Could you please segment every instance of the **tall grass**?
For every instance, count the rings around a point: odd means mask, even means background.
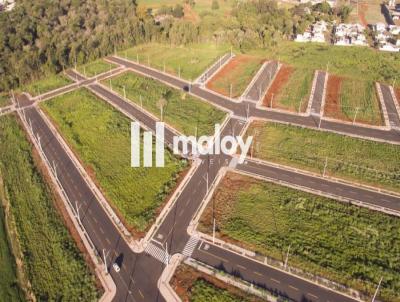
[[[11,211],[15,220],[23,255],[23,259],[34,294],[39,301],[95,301],[98,297],[94,277],[90,272],[84,260],[83,256],[79,251],[63,223],[61,218],[53,203],[55,202],[49,189],[37,168],[31,154],[31,146],[26,139],[14,116],[9,116],[0,118],[0,169],[4,179],[5,190],[11,205]]]

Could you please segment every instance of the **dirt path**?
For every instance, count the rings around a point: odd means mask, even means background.
[[[229,79],[234,86],[237,79],[232,79],[232,73],[233,75],[237,69],[238,71],[241,67],[246,65],[250,61],[254,60],[254,57],[246,55],[238,55],[229,61],[229,63],[222,68],[206,85],[207,88],[214,91],[229,97],[229,85],[225,85],[228,87],[221,87],[220,84]]]
[[[266,96],[264,97],[263,104],[264,106],[269,107],[271,106],[271,101],[273,101],[273,104],[272,104],[274,108],[287,109],[286,107],[279,103],[279,95],[281,90],[287,82],[294,71],[293,67],[287,65],[283,65],[280,69],[274,80],[272,84],[268,90]]]
[[[329,75],[327,84],[326,97],[324,109],[324,115],[328,117],[344,120],[348,120],[345,115],[341,112],[340,95],[341,87],[343,79],[340,77],[333,75]]]
[[[365,16],[368,9],[368,4],[364,3],[360,3],[362,4],[359,4],[358,15],[360,21],[362,25],[367,26],[368,26],[368,23]]]

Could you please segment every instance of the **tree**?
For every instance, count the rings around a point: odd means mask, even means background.
[[[170,90],[166,90],[168,91],[163,92],[159,100],[158,100],[157,104],[160,109],[160,120],[163,121],[164,119],[164,109],[165,107],[169,102],[172,95],[172,91]]]
[[[172,15],[176,18],[182,18],[184,15],[184,11],[182,5],[178,4],[177,4],[173,10]]]
[[[212,3],[211,9],[214,10],[218,10],[219,8],[219,4],[217,0],[213,0]]]

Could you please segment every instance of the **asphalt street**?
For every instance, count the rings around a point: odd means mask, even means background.
[[[199,166],[185,186],[160,226],[156,229],[149,245],[158,247],[140,254],[135,254],[121,237],[117,229],[64,149],[35,107],[24,108],[27,119],[31,121],[34,134],[40,136],[41,146],[49,161],[56,166],[58,178],[70,201],[79,209],[81,220],[100,257],[104,250],[109,253],[107,260],[108,268],[116,261],[121,267],[121,271],[117,274],[111,267],[110,272],[117,286],[115,301],[163,301],[156,284],[166,264],[156,257],[155,252],[166,254],[182,253],[214,267],[241,277],[248,281],[297,301],[353,301],[352,299],[302,279],[221,248],[190,238],[186,230],[222,167],[232,165],[232,157],[227,155],[214,155],[198,157]],[[185,81],[134,63],[128,63],[113,56],[110,60],[169,84],[192,93],[234,113],[223,130],[222,136],[234,134],[238,135],[245,126],[247,115],[314,128],[316,122],[313,118],[257,109],[252,102],[235,103],[224,97],[212,93],[197,86],[192,86]],[[249,160],[244,164],[235,167],[241,171],[294,184],[335,195],[359,200],[377,205],[399,210],[400,198],[332,182],[326,179],[306,175],[258,163]],[[69,75],[77,80],[125,114],[139,121],[148,128],[154,130],[156,121],[148,114],[143,112],[135,105],[97,84],[94,79],[87,80],[71,72]],[[321,126],[325,129],[332,130],[339,128],[344,133],[355,135],[379,136],[383,134],[383,139],[392,138],[400,142],[400,136],[393,131],[375,130],[323,121]],[[166,128],[166,141],[171,143],[174,132]],[[192,248],[187,248],[189,243],[193,243]]]
[[[392,127],[396,127],[400,129],[400,118],[399,113],[396,108],[395,101],[392,96],[389,86],[381,84],[379,84],[381,88],[383,99],[388,115],[389,122]]]
[[[283,123],[287,123],[299,126],[308,127],[329,131],[334,131],[342,134],[388,141],[400,144],[400,132],[395,130],[374,129],[357,125],[346,124],[334,121],[330,121],[324,120],[320,123],[319,117],[309,116],[301,116],[293,114],[262,109],[258,108],[251,102],[233,102],[228,98],[218,94],[211,92],[196,85],[192,85],[185,80],[163,73],[160,71],[129,61],[116,57],[109,57],[108,59],[113,62],[149,77],[161,81],[177,88],[189,91],[194,95],[227,110],[231,111],[233,115],[243,118],[250,116],[262,119]]]

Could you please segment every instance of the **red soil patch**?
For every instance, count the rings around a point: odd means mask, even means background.
[[[396,88],[394,89],[396,98],[399,105],[400,105],[400,88]]]
[[[367,12],[368,8],[368,4],[364,3],[360,4],[359,3],[358,16],[360,21],[362,25],[367,26],[368,24],[367,19],[366,21],[365,13]]]
[[[240,56],[236,56],[229,61],[214,77],[210,79],[206,85],[208,89],[212,90],[224,95],[229,96],[229,92],[222,88],[216,86],[215,83],[227,77],[242,65],[246,64],[251,61],[254,60],[254,57],[246,55],[238,55]]]
[[[194,23],[196,23],[201,20],[200,19],[197,13],[193,11],[192,7],[188,4],[184,4],[184,19],[190,21]]]
[[[348,120],[345,115],[342,114],[341,109],[340,98],[340,94],[343,78],[333,75],[329,75],[326,91],[326,96],[324,110],[324,115],[337,119]]]
[[[273,102],[272,104],[274,108],[287,109],[278,103],[273,101],[279,94],[281,90],[287,82],[294,71],[293,67],[287,65],[283,65],[280,69],[268,91],[263,101],[263,105],[267,107],[271,107],[271,101]]]

